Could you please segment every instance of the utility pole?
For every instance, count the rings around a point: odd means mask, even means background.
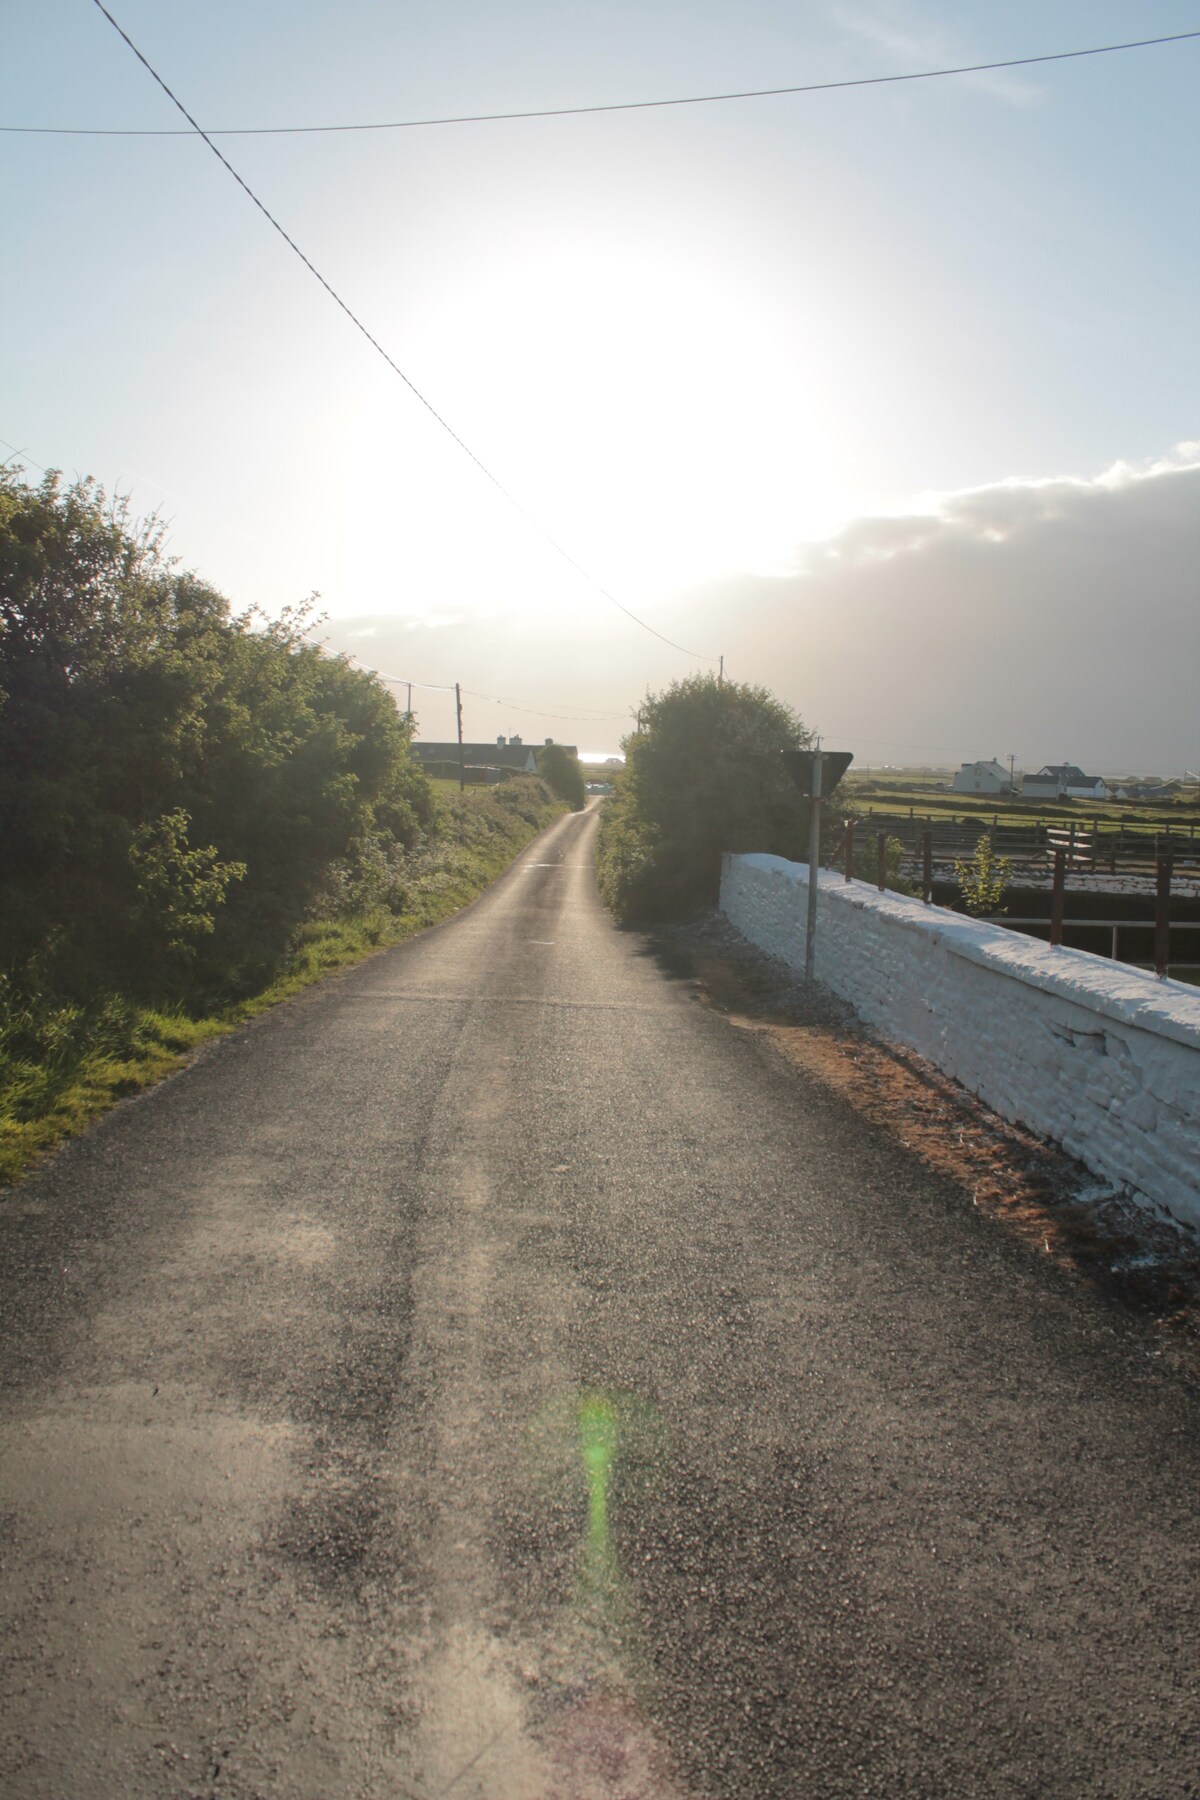
[[[1015,792],[1015,753],[1010,753],[1009,759],[1010,763],[1010,789]]]
[[[411,720],[412,712],[411,700],[412,698],[412,684],[411,681],[407,683],[407,703],[406,716]]]
[[[719,658],[718,682],[718,686],[723,685],[724,658],[722,654]]]
[[[460,684],[456,682],[455,686],[456,702],[457,730],[460,787],[460,791],[465,790],[465,761],[464,754],[462,708]]]

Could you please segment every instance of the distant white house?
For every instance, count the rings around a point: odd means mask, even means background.
[[[1104,800],[1109,797],[1109,789],[1103,778],[1086,774],[1076,765],[1062,764],[1058,765],[1045,765],[1035,774],[1022,776],[1021,792],[1024,796],[1032,798],[1063,799],[1061,798]]]
[[[1009,771],[992,758],[963,764],[953,778],[951,786],[953,792],[996,795],[1009,790],[1012,784]]]
[[[1109,798],[1109,786],[1102,777],[1085,776],[1083,782],[1070,784],[1067,789],[1067,797],[1073,799],[1090,799],[1103,802]]]

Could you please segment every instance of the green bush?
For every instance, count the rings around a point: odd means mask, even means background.
[[[169,953],[189,959],[200,939],[213,934],[217,916],[232,882],[245,879],[245,863],[220,861],[215,847],[188,848],[189,814],[179,807],[135,829],[129,849],[140,915],[150,933],[160,938]]]
[[[563,745],[548,743],[537,752],[538,773],[554,792],[576,811],[582,810],[586,801],[586,786],[584,774],[577,755]]]
[[[966,910],[974,916],[984,916],[1002,911],[1005,895],[1011,876],[1012,868],[1011,859],[996,856],[991,837],[986,833],[979,836],[972,858],[968,861],[955,861],[954,868]]]
[[[629,921],[668,917],[717,899],[722,852],[766,851],[795,858],[804,853],[805,814],[780,752],[808,744],[809,734],[790,708],[762,688],[693,675],[643,702],[640,729],[623,741],[626,765],[601,813],[597,847],[597,874],[602,896],[619,918]]]
[[[325,896],[332,910],[314,914],[295,927],[268,983],[255,989],[242,969],[227,972],[223,997],[206,1010],[194,993],[189,1007],[146,1005],[120,993],[95,990],[95,970],[89,999],[73,1002],[53,983],[63,964],[54,950],[11,975],[0,974],[0,1183],[18,1174],[33,1156],[88,1120],[118,1097],[159,1078],[198,1042],[334,970],[444,917],[476,896],[537,832],[563,813],[563,804],[538,778],[520,777],[498,789],[474,789],[438,803],[430,828],[410,850],[388,849],[384,859],[394,891],[387,904],[352,906],[350,888]]]
[[[235,615],[222,595],[170,562],[156,524],[140,525],[88,480],[66,487],[54,471],[32,489],[13,471],[0,472],[0,999],[0,1180],[121,1094],[159,1077],[200,1039],[328,971],[444,916],[476,895],[534,833],[562,812],[562,801],[537,777],[439,800],[410,751],[411,726],[380,681],[310,642],[307,606],[269,623],[251,614]]]
[[[9,470],[0,475],[0,842],[0,943],[10,972],[37,957],[47,979],[76,999],[95,988],[224,992],[230,979],[258,983],[285,954],[294,926],[340,881],[350,904],[380,875],[379,862],[412,846],[433,820],[432,791],[409,749],[410,726],[379,681],[307,641],[307,607],[272,623],[234,613],[223,596],[167,558],[157,525],[138,525],[90,481],[65,487],[53,471],[34,489]]]

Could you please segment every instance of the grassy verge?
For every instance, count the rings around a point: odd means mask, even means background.
[[[540,781],[529,779],[483,788],[438,792],[438,829],[408,858],[404,902],[399,912],[384,907],[337,918],[314,918],[300,927],[273,980],[259,992],[201,1015],[183,1005],[145,1006],[118,994],[105,994],[78,1005],[15,998],[0,984],[0,1183],[13,1180],[36,1156],[77,1131],[118,1100],[148,1086],[180,1066],[203,1043],[330,974],[450,916],[481,893],[540,831],[567,810]]]

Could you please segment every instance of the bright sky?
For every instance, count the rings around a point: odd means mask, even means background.
[[[494,475],[595,580],[666,637],[776,691],[867,763],[999,755],[1146,770],[1199,764],[1200,373],[1197,115],[1200,39],[1127,53],[946,80],[627,113],[346,134],[220,138],[223,152],[387,351]],[[5,207],[0,453],[95,476],[170,517],[173,549],[238,604],[277,610],[319,589],[331,643],[415,683],[422,735],[452,735],[453,703],[435,684],[465,683],[468,736],[514,731],[614,750],[640,694],[700,666],[630,622],[539,538],[380,359],[196,138],[3,136]],[[604,103],[886,75],[1200,30],[1200,0],[1012,0],[993,8],[930,0],[592,3],[340,0],[109,0],[110,10],[203,126],[352,123]],[[91,0],[41,0],[4,17],[0,124],[169,128],[184,124]],[[896,537],[898,514],[930,528]]]

